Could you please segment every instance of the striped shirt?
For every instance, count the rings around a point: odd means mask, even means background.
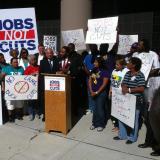
[[[144,74],[140,71],[136,74],[138,75],[131,75],[131,71],[128,71],[125,75],[123,80],[122,83],[122,84],[127,85],[128,88],[130,88],[143,87],[141,86],[145,87],[145,78]],[[142,93],[131,93],[136,96],[142,95]]]

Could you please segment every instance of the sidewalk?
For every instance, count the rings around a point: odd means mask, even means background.
[[[82,117],[82,118],[77,124],[70,132],[67,136],[60,133],[51,132],[50,134],[44,133],[44,123],[41,122],[41,120],[37,119],[31,122],[26,116],[22,122],[17,120],[15,124],[10,124],[8,123],[1,127],[0,128],[0,160],[107,160],[147,160],[151,159],[156,160],[160,159],[160,157],[151,157],[150,154],[152,152],[151,148],[143,149],[138,148],[137,145],[144,142],[145,129],[144,126],[140,132],[138,142],[130,145],[126,145],[124,141],[114,141],[113,138],[117,134],[111,132],[112,127],[111,122],[108,122],[107,126],[103,132],[91,131],[89,128],[91,120],[91,115],[87,115]]]

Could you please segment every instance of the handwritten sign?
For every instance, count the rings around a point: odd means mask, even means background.
[[[75,45],[75,47],[77,51],[80,50],[85,50],[86,48],[84,37],[83,29],[78,29],[76,30],[62,31],[62,36],[64,44],[64,45],[68,45],[70,43],[74,43]]]
[[[3,123],[3,119],[2,110],[2,100],[1,89],[1,85],[0,88],[0,125],[4,124]]]
[[[5,100],[28,100],[37,99],[37,94],[38,78],[35,76],[27,76],[23,75],[19,76],[11,75],[5,77]]]
[[[120,89],[112,88],[112,106],[111,115],[115,117],[120,120],[120,121],[124,123],[132,128],[134,128],[135,117],[136,103],[136,96],[129,94],[123,95]]]
[[[141,59],[142,62],[141,71],[144,75],[145,76],[145,80],[147,80],[151,69],[152,67],[153,61],[154,59],[152,58],[154,58],[152,54],[151,53],[147,53],[143,52],[139,54],[137,54],[133,57],[136,57],[140,59]]]
[[[63,77],[55,77],[45,76],[45,90],[52,91],[65,91],[65,78]]]
[[[119,40],[118,53],[117,54],[123,55],[127,54],[130,50],[132,44],[136,42],[138,42],[138,35],[119,35]]]
[[[45,47],[45,48],[49,48],[54,49],[52,50],[56,52],[57,50],[57,37],[56,36],[48,35],[44,35],[43,39],[43,43]]]
[[[96,19],[92,19],[88,20],[88,29],[86,37],[86,43],[90,44],[94,44],[109,43],[115,43],[116,41],[117,32],[116,30],[118,21],[118,17],[111,17],[109,18],[104,18]]]

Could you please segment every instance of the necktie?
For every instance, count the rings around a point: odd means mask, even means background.
[[[49,62],[51,71],[53,66],[52,65],[52,61],[50,59]]]

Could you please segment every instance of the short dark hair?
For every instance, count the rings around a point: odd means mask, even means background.
[[[0,53],[0,56],[4,56],[3,53]]]
[[[103,69],[107,69],[105,62],[106,61],[102,58],[104,57],[99,56],[101,57],[97,57],[96,56],[95,61],[97,61],[99,65],[99,68]]]
[[[18,58],[13,57],[12,59],[11,57],[10,63],[12,63],[14,59],[18,60]]]
[[[144,50],[145,52],[149,52],[150,50],[150,44],[148,40],[146,39],[141,39],[143,40],[139,40],[143,42]]]
[[[101,57],[102,56],[107,54],[108,52],[109,44],[107,43],[103,44],[100,44],[100,48],[99,49]]]
[[[142,63],[142,62],[139,58],[135,57],[133,57],[128,61],[131,62],[134,66],[135,64],[135,69],[136,71],[140,71]]]

